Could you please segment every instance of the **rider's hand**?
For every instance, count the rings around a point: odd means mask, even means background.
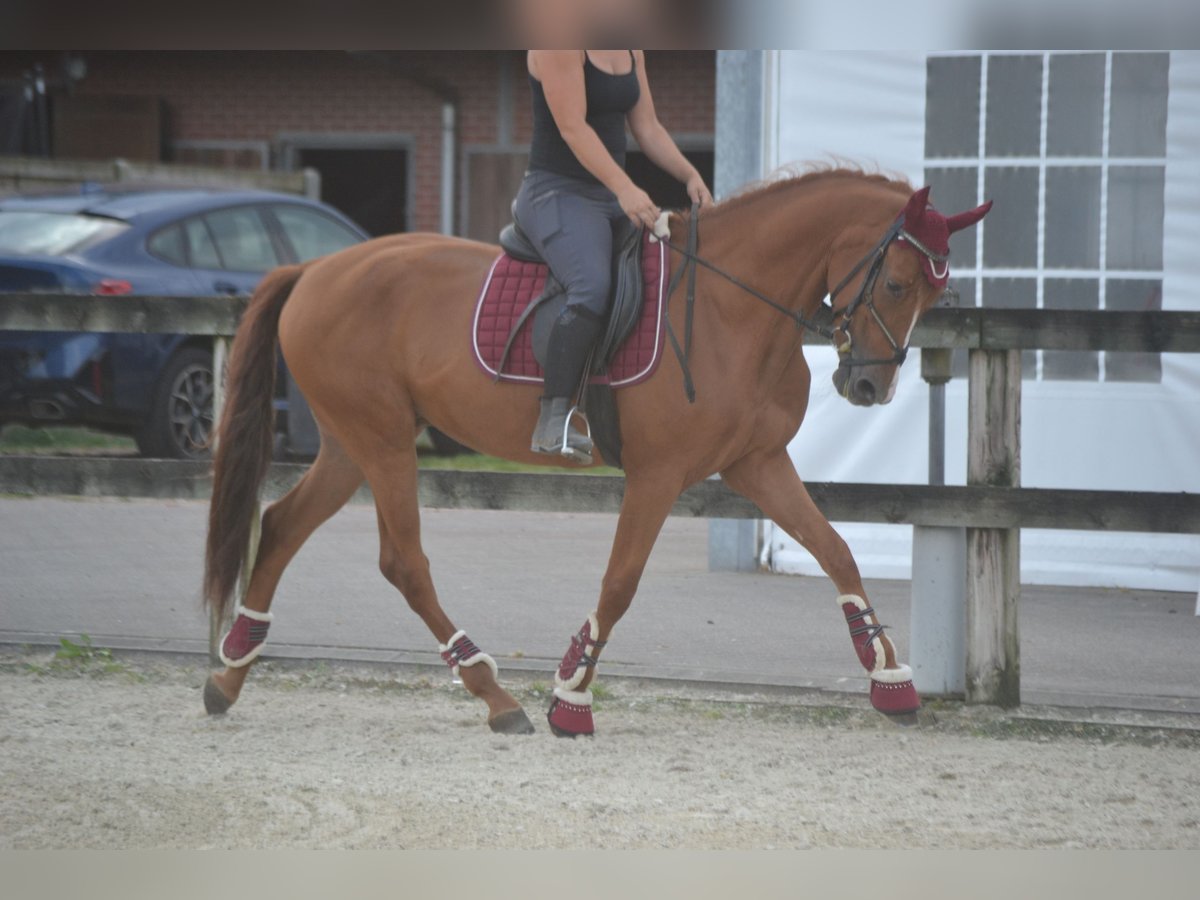
[[[687,193],[694,207],[703,208],[714,205],[714,200],[702,177],[697,172],[690,177],[686,183],[686,187]]]
[[[635,225],[651,228],[657,220],[660,214],[658,206],[654,203],[646,192],[632,183],[617,196],[619,204],[624,212]]]

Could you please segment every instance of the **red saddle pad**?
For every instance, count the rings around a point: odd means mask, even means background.
[[[495,378],[505,346],[514,325],[524,310],[543,291],[548,271],[544,264],[523,262],[503,253],[495,261],[485,280],[477,302],[472,331],[472,342],[476,361],[490,377]],[[592,383],[605,383],[616,389],[640,383],[653,373],[661,359],[664,339],[664,295],[669,277],[669,260],[665,243],[649,241],[648,232],[643,245],[643,277],[645,300],[641,315],[633,331],[614,356],[607,375],[593,377]],[[515,339],[499,381],[541,384],[543,372],[534,355],[532,345],[533,316],[529,317]]]

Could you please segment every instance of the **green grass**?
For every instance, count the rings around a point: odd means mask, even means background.
[[[111,650],[94,645],[90,636],[85,633],[80,635],[77,642],[65,637],[60,637],[59,648],[47,665],[28,661],[22,666],[28,672],[38,675],[65,674],[78,675],[124,675],[143,682],[143,677],[120,660],[116,658]]]
[[[34,428],[18,425],[9,425],[0,429],[0,455],[116,453],[135,455],[138,451],[132,438],[115,435],[79,427],[44,427]],[[589,475],[622,475],[621,470],[605,466],[585,469],[565,468],[518,463],[479,454],[466,454],[454,456],[439,456],[418,442],[420,467],[425,469],[469,471],[536,473],[555,472]]]
[[[68,452],[121,452],[136,453],[136,446],[132,438],[114,435],[79,427],[44,427],[34,428],[18,425],[9,425],[0,430],[0,454],[16,455],[43,454],[54,454]]]
[[[424,469],[439,470],[542,473],[552,472],[587,475],[622,475],[621,470],[605,466],[583,469],[535,465],[514,462],[498,458],[476,454],[468,454],[448,457],[422,454],[419,459],[419,466]]]

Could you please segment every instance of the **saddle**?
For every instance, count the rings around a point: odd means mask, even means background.
[[[625,221],[614,227],[613,290],[609,313],[591,356],[578,409],[586,414],[594,443],[609,466],[621,467],[621,445],[614,390],[642,383],[654,373],[663,356],[667,285],[671,266],[665,244],[652,240],[651,233]],[[495,261],[481,288],[471,333],[473,355],[481,370],[497,382],[541,384],[551,327],[566,301],[566,292],[516,223],[504,228],[499,239],[504,250]]]
[[[643,230],[626,219],[621,219],[613,228],[612,295],[604,330],[593,349],[589,372],[594,375],[605,375],[617,351],[634,330],[641,316],[645,300],[643,274]],[[498,371],[503,371],[518,333],[529,318],[533,317],[532,336],[533,353],[538,363],[543,366],[552,325],[564,307],[567,299],[565,290],[552,273],[548,273],[542,293],[529,304],[513,325],[500,360]],[[544,265],[543,259],[515,220],[500,232],[499,242],[504,251],[516,260]]]

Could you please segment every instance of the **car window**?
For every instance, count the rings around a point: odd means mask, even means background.
[[[165,261],[181,266],[186,266],[188,262],[187,250],[184,241],[184,234],[181,226],[176,225],[157,232],[151,237],[148,243],[148,248],[150,253]]]
[[[120,233],[129,227],[126,223],[105,217],[54,213],[26,210],[0,210],[0,252],[15,254],[32,254],[57,255],[80,250],[99,241]]]
[[[201,218],[195,218],[184,223],[183,227],[189,263],[192,267],[206,269],[222,269],[221,260],[207,225]]]
[[[252,207],[240,207],[207,214],[203,217],[210,229],[224,268],[233,271],[265,271],[279,264],[270,236],[258,211]]]
[[[299,262],[304,262],[317,257],[328,254],[360,242],[362,238],[343,224],[318,211],[299,206],[277,205],[271,208],[297,255]]]

